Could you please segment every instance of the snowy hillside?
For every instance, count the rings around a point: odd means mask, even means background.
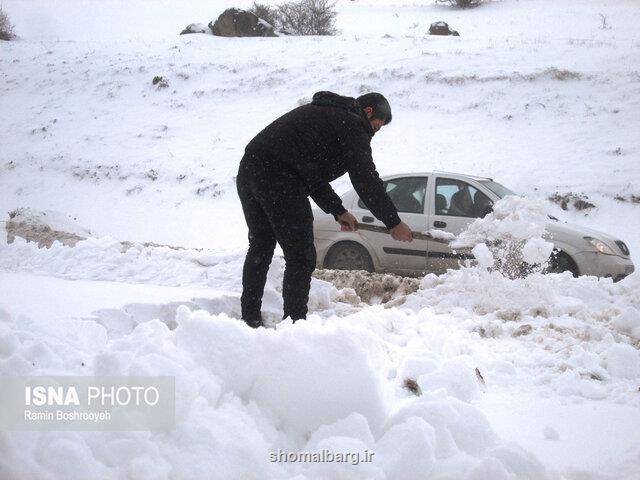
[[[638,273],[616,284],[606,279],[552,275],[510,280],[476,267],[423,278],[416,292],[383,305],[365,304],[350,290],[313,279],[309,321],[253,331],[238,321],[240,282],[247,233],[233,181],[245,144],[270,121],[324,89],[351,96],[375,89],[390,99],[394,119],[371,142],[380,173],[440,170],[489,176],[522,194],[540,199],[573,193],[595,205],[587,210],[550,206],[556,217],[606,232],[626,241],[637,268],[640,255],[640,7],[635,0],[502,0],[463,12],[417,0],[341,0],[337,3],[339,36],[236,39],[177,34],[190,22],[208,23],[229,6],[249,6],[249,1],[2,0],[20,39],[0,44],[0,227],[20,207],[52,212],[62,228],[90,237],[71,248],[57,243],[48,249],[0,235],[0,375],[168,375],[177,377],[177,430],[169,432],[0,432],[0,479],[261,479],[265,478],[458,479],[640,479],[640,282]],[[271,462],[270,452],[322,451],[375,452],[374,462],[314,463]],[[273,325],[281,314],[282,258],[273,260],[263,305]],[[427,36],[430,22],[446,20],[461,37]],[[184,246],[185,250],[143,245],[142,241]],[[351,187],[346,176],[333,185],[341,193]]]
[[[612,2],[604,7],[590,2],[494,2],[473,11],[457,12],[438,6],[382,6],[381,2],[344,2],[339,24],[344,34],[328,38],[227,39],[201,35],[177,36],[187,22],[207,21],[223,8],[217,4],[172,7],[172,3],[136,2],[124,8],[120,2],[91,2],[86,9],[70,0],[57,2],[4,2],[18,31],[34,35],[2,46],[2,111],[9,113],[0,130],[3,142],[0,212],[23,206],[64,211],[98,233],[136,240],[159,240],[189,246],[244,245],[244,228],[232,178],[246,142],[275,117],[325,89],[356,95],[371,88],[385,93],[392,101],[395,121],[373,140],[375,158],[381,172],[441,170],[491,176],[519,193],[547,197],[557,192],[584,194],[598,207],[584,218],[582,211],[558,216],[616,234],[629,243],[633,255],[640,251],[638,224],[630,221],[640,208],[629,200],[640,195],[637,184],[640,149],[639,53],[635,2]],[[464,34],[459,38],[425,36],[430,21],[444,19]],[[612,30],[600,30],[599,12],[605,12]],[[168,88],[152,86],[154,76],[166,77]],[[139,27],[120,32],[134,18]],[[342,179],[336,188],[345,190],[348,180]],[[226,236],[215,235],[223,225]]]

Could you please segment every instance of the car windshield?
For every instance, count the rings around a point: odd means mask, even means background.
[[[508,195],[518,195],[501,184],[498,183],[491,180],[487,180],[485,181],[481,181],[482,184],[491,191],[499,197],[502,198]]]

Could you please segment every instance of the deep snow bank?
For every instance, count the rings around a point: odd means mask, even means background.
[[[171,318],[154,319],[117,331],[97,321],[70,319],[55,324],[43,318],[15,317],[7,304],[0,314],[0,375],[174,375],[177,380],[177,430],[169,433],[13,432],[0,434],[0,470],[3,478],[143,478],[160,479],[239,478],[420,478],[554,478],[554,474],[521,448],[501,440],[477,404],[487,391],[529,389],[544,395],[586,400],[609,400],[637,406],[637,382],[640,377],[640,304],[637,274],[615,284],[609,280],[565,275],[533,275],[516,281],[482,268],[466,268],[440,276],[428,275],[400,309],[337,303],[341,293],[326,282],[315,281],[312,287],[312,313],[307,322],[277,324],[275,329],[251,330],[235,318],[233,301],[219,314],[179,307]],[[121,250],[119,242],[91,238],[72,248],[55,243],[46,250],[18,239],[12,244],[0,244],[3,270],[44,273],[65,278],[117,279],[131,282],[206,285],[237,299],[242,253],[229,255],[146,247]],[[360,453],[359,464],[271,462],[273,452],[323,451]],[[276,309],[282,277],[282,262],[276,258],[268,280],[266,303]],[[418,397],[405,388],[408,379],[417,384],[421,393]],[[374,452],[373,462],[363,462],[365,452]]]
[[[2,433],[0,469],[3,478],[174,478],[178,479],[287,478],[300,473],[302,478],[412,478],[427,475],[431,478],[482,478],[490,471],[495,478],[548,478],[542,465],[519,448],[500,442],[482,413],[444,388],[427,390],[421,397],[414,397],[398,388],[386,341],[356,318],[342,322],[315,317],[298,325],[283,324],[276,330],[252,330],[223,313],[215,316],[182,308],[177,311],[175,331],[156,319],[140,325],[129,335],[112,341],[103,326],[88,321],[62,326],[16,319],[4,312],[1,320],[0,373],[31,375],[53,374],[100,375],[175,375],[177,382],[177,431],[165,433],[46,433]],[[375,452],[373,463],[297,464],[270,462],[270,453],[279,449],[289,452],[330,450],[334,452]],[[456,371],[456,363],[445,362],[444,371]],[[434,366],[441,361],[440,355],[431,355]]]
[[[455,348],[466,353],[474,343],[470,338],[477,337],[486,339],[485,348],[490,348],[497,356],[489,361],[486,352],[473,351],[488,360],[490,381],[500,383],[513,381],[514,368],[529,378],[529,387],[535,385],[548,395],[560,395],[572,398],[589,399],[615,398],[621,402],[640,405],[637,395],[637,383],[640,373],[640,313],[639,278],[637,274],[617,284],[608,279],[589,277],[574,278],[569,274],[531,275],[523,279],[510,280],[497,273],[476,269],[460,269],[439,277],[428,275],[423,279],[420,290],[408,298],[403,306],[420,315],[443,315],[462,332],[468,332]],[[437,347],[443,334],[442,328],[432,325],[429,330]]]
[[[209,287],[217,296],[232,293],[226,313],[237,318],[240,314],[239,295],[241,289],[242,268],[245,251],[227,252],[212,250],[177,249],[166,246],[147,246],[136,243],[125,243],[109,238],[89,238],[79,242],[73,247],[66,246],[55,240],[50,248],[38,248],[36,243],[26,241],[17,236],[12,244],[7,244],[5,238],[0,238],[0,269],[8,271],[20,271],[72,280],[88,280],[111,281],[169,286],[191,285]],[[313,278],[308,307],[311,312],[323,311],[327,314],[344,314],[355,309],[360,301],[352,289],[338,289],[330,283]],[[280,320],[282,315],[282,300],[281,296],[284,262],[281,257],[275,257],[270,269],[263,299],[263,312],[265,320],[271,324]]]

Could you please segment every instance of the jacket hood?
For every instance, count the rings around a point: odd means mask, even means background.
[[[360,107],[355,98],[343,96],[327,91],[322,91],[314,94],[312,101],[312,104],[319,106],[342,108],[354,113],[360,114]]]
[[[314,94],[311,104],[318,106],[338,108],[346,109],[350,113],[356,115],[361,118],[367,131],[372,137],[375,133],[372,128],[357,100],[355,98],[343,96],[327,91],[321,91]]]

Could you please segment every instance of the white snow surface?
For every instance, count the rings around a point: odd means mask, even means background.
[[[480,266],[423,277],[419,291],[390,306],[357,304],[352,295],[314,278],[307,322],[280,321],[283,260],[277,255],[270,270],[263,305],[270,329],[251,330],[238,320],[246,230],[233,180],[244,146],[265,124],[324,89],[354,96],[373,89],[389,97],[395,118],[371,142],[380,173],[445,170],[491,177],[529,198],[505,210],[498,223],[525,242],[524,256],[538,261],[548,249],[540,228],[543,200],[556,192],[585,194],[597,207],[583,212],[551,206],[552,215],[615,235],[628,243],[636,265],[640,264],[640,206],[632,200],[640,195],[640,8],[635,0],[509,0],[489,2],[476,9],[456,10],[419,0],[362,0],[337,2],[339,36],[224,39],[209,35],[177,35],[188,23],[207,23],[229,6],[246,7],[252,2],[86,0],[2,0],[20,39],[0,44],[0,213],[26,207],[45,212],[63,227],[92,235],[72,248],[57,243],[45,250],[18,238],[11,245],[0,235],[0,375],[172,375],[177,385],[177,429],[170,432],[0,432],[0,479],[417,479],[639,479],[640,462],[640,278],[637,273],[616,284],[608,279],[535,274],[514,281]],[[360,452],[359,464],[270,462],[270,453],[280,451]],[[429,37],[428,26],[441,19],[460,32],[461,37]],[[339,193],[350,187],[346,176],[333,183]],[[420,388],[421,396],[404,387],[409,378]],[[485,244],[487,231],[479,231],[472,244]],[[145,247],[142,241],[187,247]],[[169,86],[152,85],[154,76],[162,76]],[[362,462],[364,451],[374,452],[373,462]],[[135,242],[123,250],[121,240]]]
[[[479,243],[473,247],[472,252],[473,255],[477,261],[479,266],[483,268],[491,268],[495,264],[495,260],[493,254],[485,243]]]
[[[455,239],[455,235],[450,232],[442,231],[444,230],[433,229],[429,229],[426,233],[430,234],[432,237],[436,239],[451,240]]]
[[[482,218],[475,219],[451,244],[452,248],[472,247],[477,244],[486,242],[501,241],[524,241],[542,237],[546,231],[545,224],[548,219],[547,212],[548,207],[542,200],[535,200],[509,195],[496,202],[493,207],[493,211]]]
[[[530,264],[539,264],[547,261],[552,253],[553,249],[553,243],[545,241],[544,239],[535,237],[527,240],[523,248],[523,257],[524,261]]]

